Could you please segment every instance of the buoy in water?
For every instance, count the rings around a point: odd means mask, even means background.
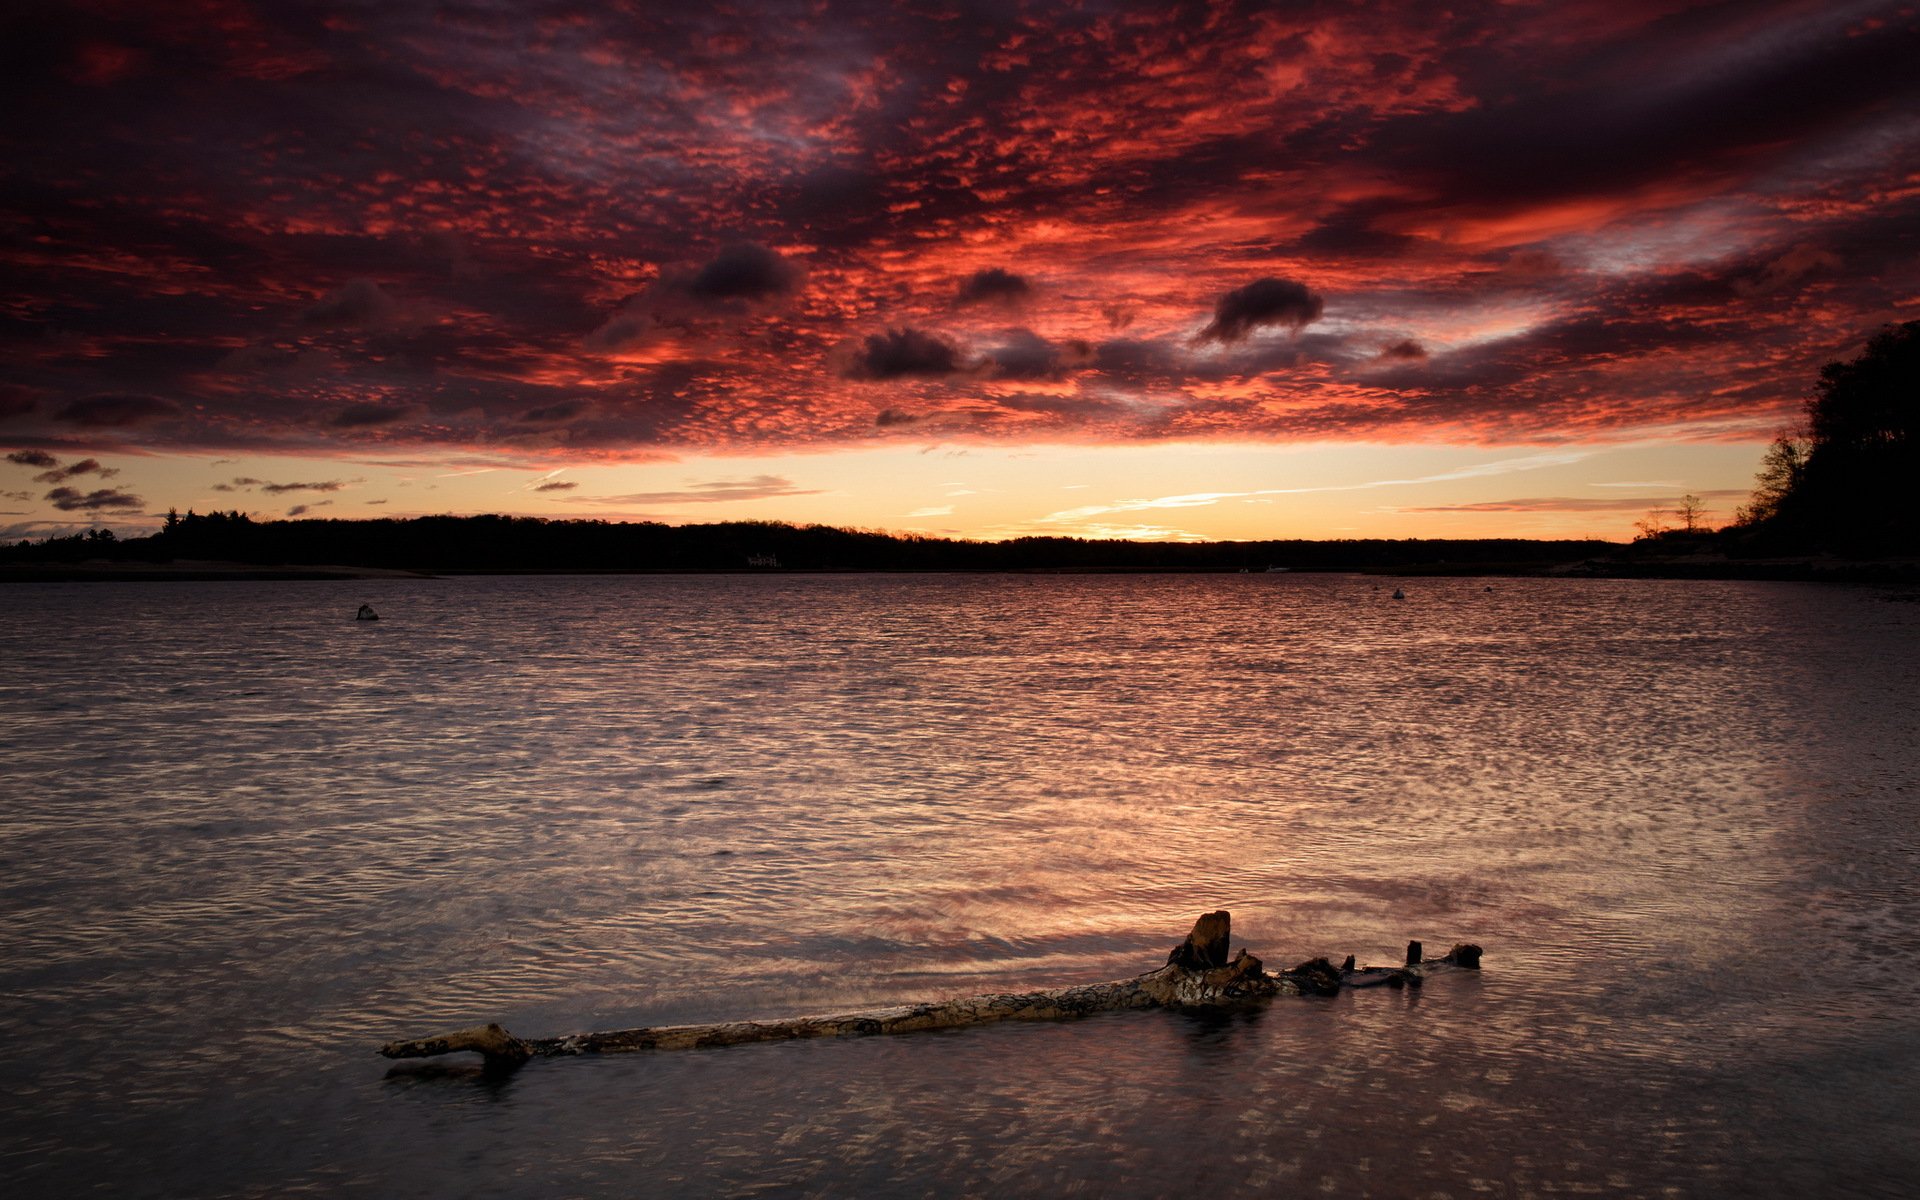
[[[369,604],[362,603],[355,618],[362,621],[379,620],[378,615]]]
[[[1397,587],[1392,594],[1391,598],[1395,600],[1405,600],[1406,596],[1403,590]]]

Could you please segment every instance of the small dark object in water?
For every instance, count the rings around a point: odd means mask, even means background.
[[[1391,598],[1395,600],[1406,600],[1406,595],[1402,589],[1396,588],[1392,594]]]
[[[378,620],[378,615],[370,604],[363,603],[358,610],[356,618],[358,620],[365,621]]]

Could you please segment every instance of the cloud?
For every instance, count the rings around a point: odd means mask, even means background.
[[[320,481],[316,482],[260,483],[260,490],[268,494],[281,494],[298,491],[309,491],[325,493],[334,492],[344,489],[348,484],[343,481]]]
[[[1658,495],[1596,497],[1553,497],[1508,499],[1443,505],[1395,507],[1392,511],[1410,513],[1594,512],[1636,512],[1670,507],[1679,501],[1680,492]],[[1744,498],[1749,494],[1743,490],[1715,489],[1693,493],[1704,499]]]
[[[315,508],[328,506],[334,503],[330,500],[315,501],[310,504],[298,504],[289,508],[286,515],[290,518],[301,516]]]
[[[300,491],[327,493],[340,491],[349,486],[347,481],[336,480],[309,482],[276,483],[253,477],[234,477],[229,484],[214,484],[213,490],[227,492],[243,489],[250,490],[256,488],[267,494],[281,494]]]
[[[579,484],[573,481],[551,480],[537,485],[533,490],[537,492],[550,492],[571,490],[577,488]]]
[[[613,353],[637,348],[715,318],[735,317],[772,308],[800,290],[805,274],[799,265],[761,244],[744,242],[726,245],[711,259],[695,268],[670,268],[584,337],[585,348],[598,353]]]
[[[399,304],[372,279],[356,278],[337,288],[301,313],[300,322],[311,327],[327,329],[361,328],[384,326],[394,321],[401,310]]]
[[[416,411],[410,406],[397,406],[368,403],[350,405],[339,411],[330,422],[333,427],[346,429],[378,427],[404,421]]]
[[[1017,306],[1030,298],[1033,289],[1025,277],[998,267],[977,270],[963,281],[958,291],[956,302],[964,306],[986,304]]]
[[[44,498],[60,511],[99,511],[113,509],[143,509],[146,503],[140,497],[112,489],[100,489],[84,494],[72,488],[60,487],[47,492]]]
[[[55,420],[82,428],[125,428],[183,415],[180,407],[170,401],[151,396],[134,394],[99,394],[71,402],[54,414]]]
[[[1323,299],[1300,282],[1278,277],[1265,277],[1226,293],[1216,304],[1214,318],[1197,336],[1196,340],[1229,344],[1243,340],[1258,328],[1281,326],[1295,333],[1322,315]]]
[[[104,468],[96,459],[86,458],[75,462],[65,467],[58,467],[42,472],[34,477],[36,482],[56,484],[88,474],[97,474],[103,479],[115,477],[120,473],[118,468]]]
[[[1039,519],[1044,523],[1072,523],[1099,515],[1161,509],[1211,506],[1227,500],[1250,499],[1272,496],[1356,491],[1482,478],[1571,464],[1589,457],[1586,451],[1547,452],[1510,459],[1505,459],[1418,477],[1373,480],[1350,484],[1260,489],[1251,491],[1194,493],[1153,498],[1135,498],[1078,507],[1053,513]]]
[[[628,309],[616,313],[588,334],[584,340],[585,347],[591,351],[609,353],[634,348],[650,341],[661,331],[660,323],[648,312],[635,309]]]
[[[1366,439],[1521,444],[1666,431],[1741,438],[1788,420],[1809,381],[1911,301],[1919,92],[1910,25],[1885,1],[1802,3],[1656,5],[1254,6],[1205,22],[1178,6],[1037,6],[1017,23],[950,16],[997,6],[867,5],[736,21],[699,9],[639,22],[618,5],[482,5],[487,18],[433,22],[415,5],[357,5],[350,30],[320,28],[301,5],[249,5],[246,23],[209,22],[185,59],[166,5],[118,5],[98,20],[49,16],[12,42],[15,90],[46,100],[8,135],[9,211],[56,214],[7,263],[16,319],[0,376],[0,426],[15,443],[90,453],[325,455],[367,438],[421,457],[536,462],[558,445],[605,458],[833,450],[893,429],[1012,444],[1056,438],[1071,418],[1075,441]],[[1041,389],[1105,398],[1107,406],[1075,415],[1034,411]],[[1044,296],[1027,342],[993,320]],[[372,136],[308,137],[313,113]],[[1416,329],[1430,359],[1378,354]],[[1077,366],[1071,339],[1094,341],[1096,362]],[[139,394],[132,409],[69,401]]]
[[[817,489],[800,489],[786,478],[768,475],[760,475],[744,479],[696,483],[683,490],[578,498],[579,502],[613,505],[656,506],[703,503],[753,501],[772,498],[821,494]]]
[[[966,369],[961,362],[961,351],[944,337],[909,327],[900,327],[867,336],[843,351],[839,371],[846,378],[867,381],[884,381],[906,378],[936,378],[958,374]]]
[[[1763,296],[1793,288],[1810,280],[1817,275],[1839,270],[1844,264],[1838,255],[1814,245],[1802,244],[1793,247],[1759,266],[1749,274],[1734,279],[1731,284],[1737,294],[1747,297]]]
[[[1052,342],[1028,330],[1014,330],[1002,343],[987,352],[991,376],[1000,379],[1025,380],[1057,379],[1070,371],[1088,366],[1094,361],[1094,350],[1090,343],[1078,338]]]
[[[694,300],[716,304],[736,302],[761,303],[791,294],[799,285],[801,274],[797,267],[779,254],[756,243],[735,243],[722,248],[713,258],[683,280],[672,285]]]
[[[12,452],[6,455],[6,461],[16,464],[35,468],[48,469],[58,467],[58,460],[52,455],[40,450],[29,449]]]
[[[31,390],[22,386],[10,384],[0,384],[0,421],[28,416],[37,409],[37,402]]]
[[[550,426],[566,424],[586,414],[592,408],[588,401],[580,399],[572,399],[520,412],[514,419],[516,423],[533,426]]]
[[[1412,361],[1425,360],[1428,356],[1428,351],[1421,343],[1412,339],[1405,339],[1383,347],[1379,357],[1386,359]]]

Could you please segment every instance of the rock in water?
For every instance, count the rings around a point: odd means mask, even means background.
[[[1188,970],[1202,971],[1228,966],[1230,928],[1230,913],[1225,909],[1201,915],[1183,942],[1172,951],[1168,962]]]
[[[364,621],[375,620],[379,619],[378,615],[369,604],[362,603],[357,613],[356,619]]]
[[[1343,972],[1333,966],[1327,958],[1321,957],[1299,964],[1286,974],[1300,986],[1303,994],[1334,995],[1338,993],[1343,983]]]

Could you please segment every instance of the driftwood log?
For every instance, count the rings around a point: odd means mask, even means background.
[[[1269,972],[1245,948],[1229,960],[1230,914],[1225,910],[1204,914],[1160,969],[1126,980],[1032,992],[986,994],[937,1002],[795,1018],[651,1027],[544,1038],[518,1038],[496,1023],[382,1046],[378,1053],[389,1058],[421,1058],[466,1051],[479,1052],[490,1067],[515,1067],[532,1057],[714,1047],[803,1038],[875,1035],[961,1027],[1008,1020],[1062,1020],[1108,1011],[1161,1007],[1183,1009],[1246,1006],[1282,995],[1332,995],[1344,988],[1419,986],[1427,975],[1451,969],[1478,969],[1482,950],[1476,944],[1457,944],[1439,960],[1424,960],[1420,941],[1409,943],[1405,963],[1395,967],[1357,967],[1351,955],[1338,968],[1322,957],[1282,972]]]

